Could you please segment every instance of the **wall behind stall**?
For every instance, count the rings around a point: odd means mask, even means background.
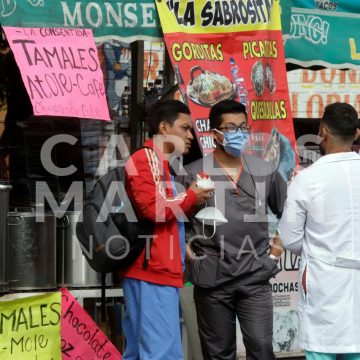
[[[287,72],[290,97],[294,122],[294,127],[297,140],[302,136],[310,134],[317,134],[320,120],[326,105],[335,102],[345,102],[353,105],[360,117],[360,69],[341,70],[337,69],[325,69],[314,71],[306,69],[300,69]],[[303,166],[311,165],[318,157],[316,153],[319,152],[318,145],[312,144],[307,144],[305,151],[299,150],[300,160]],[[353,146],[353,151],[360,152],[360,139]]]
[[[314,119],[321,118],[325,105],[335,102],[345,102],[353,105],[360,116],[360,70],[350,69],[352,70],[325,69],[314,71],[303,69],[299,69],[287,72],[291,104],[292,106],[293,118]]]

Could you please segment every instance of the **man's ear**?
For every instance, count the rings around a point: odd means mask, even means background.
[[[213,130],[210,130],[210,132],[214,140],[214,141],[218,141],[221,142],[219,139],[219,135],[220,135],[217,131]]]
[[[360,129],[359,127],[356,131],[354,139],[354,141],[357,141],[360,137]]]
[[[326,140],[329,134],[329,130],[324,126],[322,126],[321,131],[319,135],[324,139],[322,140]]]
[[[160,122],[159,127],[159,134],[164,135],[166,135],[167,131],[167,125],[169,125],[165,122]]]

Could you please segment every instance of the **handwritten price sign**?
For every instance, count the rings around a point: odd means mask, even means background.
[[[110,120],[102,72],[100,66],[97,50],[91,29],[27,28],[4,27],[6,35],[20,70],[26,88],[33,106],[34,115],[46,115],[88,118],[100,120]]]
[[[0,302],[0,359],[13,360],[62,360],[61,349],[60,327],[61,313],[61,294],[59,292],[10,301]]]

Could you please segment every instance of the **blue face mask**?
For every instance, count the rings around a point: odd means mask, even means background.
[[[249,134],[248,132],[244,132],[239,129],[234,133],[228,133],[230,132],[221,133],[224,135],[224,139],[222,144],[224,148],[225,151],[229,154],[235,157],[240,157],[242,153],[245,149],[247,145],[249,138]]]

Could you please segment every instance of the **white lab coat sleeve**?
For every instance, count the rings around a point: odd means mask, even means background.
[[[289,186],[283,213],[279,223],[279,234],[284,248],[299,256],[301,255],[305,233],[305,228],[307,213],[307,207],[309,196],[309,192],[310,190],[303,175],[304,174],[299,174]]]

